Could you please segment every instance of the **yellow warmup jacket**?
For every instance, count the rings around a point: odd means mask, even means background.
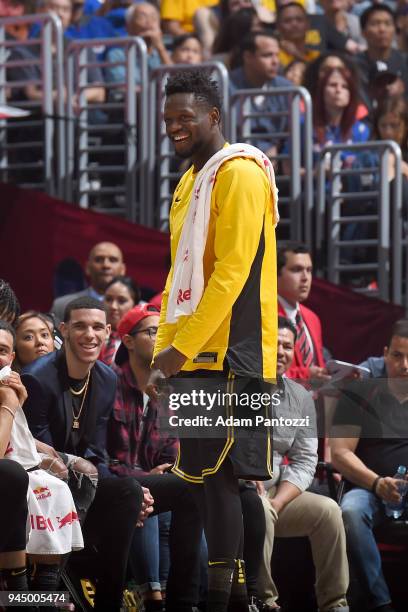
[[[236,158],[225,162],[218,171],[212,193],[208,234],[203,262],[204,276],[204,293],[196,311],[191,315],[179,317],[177,323],[166,323],[166,310],[177,248],[190,200],[195,178],[192,166],[182,177],[175,191],[170,213],[171,257],[172,264],[164,290],[160,320],[154,355],[171,345],[189,358],[181,370],[188,371],[199,369],[222,370],[225,357],[234,374],[274,379],[276,375],[277,321],[276,255],[274,204],[268,180],[264,172],[254,159]]]

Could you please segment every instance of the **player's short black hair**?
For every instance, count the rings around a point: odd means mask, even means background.
[[[176,94],[187,94],[192,93],[197,101],[205,104],[210,108],[216,107],[222,113],[222,101],[217,82],[212,78],[208,69],[199,68],[193,69],[184,69],[170,75],[165,87],[165,93],[166,97]]]
[[[76,298],[67,304],[65,308],[63,321],[66,323],[70,321],[72,311],[82,309],[95,309],[100,310],[106,313],[106,308],[103,302],[91,297],[84,296]]]

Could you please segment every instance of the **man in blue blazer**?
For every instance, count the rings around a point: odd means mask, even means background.
[[[116,373],[97,359],[111,327],[106,323],[106,314],[103,304],[91,297],[78,297],[65,307],[64,320],[60,328],[64,341],[64,348],[34,361],[22,371],[22,379],[29,395],[23,407],[33,436],[60,451],[85,458],[98,470],[99,480],[95,498],[87,515],[84,527],[85,543],[88,534],[94,540],[96,534],[100,553],[99,576],[96,592],[96,609],[114,612],[120,608],[127,560],[131,541],[143,500],[143,507],[138,520],[143,520],[152,509],[151,504],[154,499],[156,513],[173,511],[170,541],[171,566],[167,587],[166,612],[190,612],[197,600],[198,594],[199,547],[201,539],[201,525],[200,514],[187,486],[182,480],[171,474],[149,474],[138,477],[115,477],[109,469],[106,448],[107,424],[113,409],[116,386]]]
[[[31,431],[36,438],[60,451],[83,457],[93,464],[98,471],[99,479],[95,497],[91,505],[84,524],[85,544],[97,542],[98,554],[95,611],[120,612],[129,549],[134,530],[141,511],[143,494],[140,484],[133,478],[112,478],[106,463],[106,427],[113,405],[116,386],[116,376],[107,366],[96,360],[110,330],[103,305],[93,298],[83,297],[73,301],[67,306],[61,330],[64,340],[64,349],[46,356],[35,361],[24,369],[22,379],[28,393],[24,409]]]

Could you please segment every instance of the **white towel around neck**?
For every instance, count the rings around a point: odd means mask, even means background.
[[[189,205],[177,249],[173,270],[173,275],[167,307],[166,318],[166,323],[175,323],[181,315],[191,315],[196,309],[202,297],[204,288],[203,259],[206,244],[210,214],[211,197],[216,175],[221,165],[226,161],[236,157],[252,158],[258,161],[264,170],[270,184],[276,224],[279,219],[277,204],[277,191],[272,163],[264,153],[254,146],[242,143],[237,143],[225,147],[212,156],[198,173],[195,180]]]

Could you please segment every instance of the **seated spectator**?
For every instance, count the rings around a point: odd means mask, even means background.
[[[348,612],[346,596],[349,580],[345,533],[340,510],[336,502],[329,498],[306,490],[312,483],[317,463],[317,449],[318,445],[314,402],[309,392],[300,385],[285,376],[293,361],[297,332],[291,321],[279,316],[278,325],[277,375],[280,394],[280,404],[274,407],[274,418],[296,417],[305,421],[304,427],[273,427],[273,479],[259,484],[264,486],[268,496],[263,498],[266,516],[266,535],[264,547],[264,557],[258,580],[260,599],[269,606],[267,610],[273,610],[279,596],[271,575],[271,560],[275,534],[279,537],[309,537],[316,573],[316,593],[319,612]],[[290,461],[285,464],[285,457]]]
[[[66,478],[66,470],[62,461],[39,455],[36,449],[36,443],[29,430],[22,408],[27,397],[27,393],[18,373],[13,372],[1,384],[7,386],[8,396],[3,399],[1,407],[2,417],[7,413],[7,417],[12,423],[8,447],[5,453],[8,458],[21,464],[29,473],[28,504],[31,530],[26,549],[36,567],[31,583],[32,589],[37,591],[57,591],[60,579],[59,575],[62,556],[74,550],[83,548],[83,540],[77,512],[69,487],[61,478]],[[14,357],[15,333],[10,324],[0,320],[0,343],[1,347],[0,368],[12,364]]]
[[[262,24],[271,24],[275,19],[275,4],[274,0],[261,0],[255,3],[251,0],[222,0],[217,6],[211,7],[202,7],[197,10],[194,17],[194,22],[196,31],[202,42],[204,49],[205,57],[209,58],[216,38],[223,23],[229,16],[243,9],[252,8],[256,10],[258,18]]]
[[[126,19],[127,10],[133,5],[133,0],[105,0],[97,14],[104,17],[111,25],[118,37],[123,37],[127,36]]]
[[[383,350],[387,375],[385,379],[378,378],[350,383],[340,397],[334,417],[330,441],[333,465],[342,475],[346,482],[346,492],[341,502],[342,513],[346,531],[351,577],[358,586],[363,607],[378,612],[395,612],[391,599],[391,595],[382,570],[381,557],[372,531],[387,520],[384,502],[397,503],[401,500],[397,484],[393,477],[399,465],[406,465],[408,449],[407,407],[408,343],[408,320],[401,320],[394,325],[388,346]]]
[[[115,355],[120,343],[120,338],[118,330],[118,325],[123,316],[130,310],[140,302],[140,290],[131,277],[123,276],[118,276],[111,281],[106,288],[104,296],[104,301],[107,311],[107,322],[111,327],[111,331],[108,339],[106,343],[102,348],[99,359],[107,365],[111,365],[114,361]]]
[[[85,13],[86,1],[84,0],[73,0],[71,20],[69,25],[65,31],[65,35],[67,38],[78,39],[107,38],[115,37],[116,33],[112,25],[106,18],[90,13]],[[99,50],[95,51],[98,56],[104,49]]]
[[[397,143],[401,149],[402,157],[402,174],[408,180],[408,106],[406,100],[401,97],[399,98],[386,98],[381,100],[378,105],[373,114],[373,131],[376,139],[383,140],[391,140]],[[389,155],[388,179],[391,180],[395,177],[395,159],[393,155]]]
[[[34,0],[32,2],[24,0],[0,0],[0,17],[20,17],[26,14],[30,14],[34,13]],[[26,24],[14,24],[6,26],[6,37],[18,40],[26,40],[29,35],[29,26]]]
[[[383,96],[372,115],[373,129],[373,140],[391,140],[400,146],[402,155],[402,196],[403,218],[405,220],[408,210],[408,113],[407,102],[401,97],[389,97]],[[344,184],[349,191],[354,192],[374,191],[380,189],[380,155],[378,151],[362,150],[353,164],[353,168],[360,171],[346,178]],[[367,221],[348,224],[344,229],[344,240],[358,240],[376,237],[377,233],[375,227]],[[378,213],[379,204],[377,198],[367,198],[363,200],[348,200],[346,214],[355,215],[374,215]],[[390,196],[391,212],[394,208],[394,186],[396,173],[395,168],[396,162],[394,154],[390,152],[388,159],[387,177],[390,187]],[[356,251],[368,261],[377,259],[377,251],[361,248]],[[373,172],[367,172],[369,168],[373,168]]]
[[[126,271],[126,266],[123,260],[123,255],[121,250],[116,244],[109,242],[100,242],[93,246],[89,254],[88,259],[85,265],[85,272],[90,281],[89,287],[82,291],[65,295],[57,298],[53,303],[50,310],[55,316],[58,321],[62,321],[66,305],[75,298],[85,296],[89,296],[101,301],[104,299],[104,293],[108,284],[117,276],[124,275]]]
[[[15,348],[15,358],[13,364],[13,369],[18,372],[24,367],[36,359],[54,351],[54,341],[49,321],[45,316],[38,312],[34,311],[29,311],[19,316],[15,324],[16,339]]]
[[[397,5],[396,16],[396,24],[398,47],[399,50],[405,53],[408,51],[408,9],[407,4],[405,0],[400,0]]]
[[[241,52],[241,45],[242,41],[248,33],[262,30],[262,24],[256,12],[253,8],[247,8],[239,11],[230,15],[221,25],[221,27],[213,46],[213,54],[211,59],[223,62],[227,68],[234,69],[239,65],[239,59]]]
[[[326,71],[318,83],[316,95],[313,106],[313,135],[314,155],[316,159],[320,150],[326,145],[333,144],[345,144],[369,141],[370,131],[366,124],[356,119],[357,109],[359,101],[357,87],[352,75],[347,69],[331,69]],[[341,154],[343,162],[351,165],[356,157],[345,152]]]
[[[276,22],[281,48],[279,57],[283,68],[296,59],[302,60],[307,63],[312,61],[318,57],[323,50],[316,47],[306,42],[307,33],[310,28],[310,23],[309,18],[304,8],[300,3],[294,2],[290,2],[279,7]]]
[[[37,81],[41,79],[42,68],[40,65],[40,61],[42,50],[40,45],[32,45],[30,48],[31,59],[38,59],[38,64],[13,68],[10,72],[10,80],[21,81],[25,81],[29,82],[23,88],[25,98],[31,101],[40,103],[44,97],[44,93],[41,85],[33,84]],[[96,66],[90,66],[87,70],[87,77],[89,85],[95,84],[95,86],[87,87],[85,91],[86,99],[88,103],[97,103],[104,102],[105,98],[105,88],[101,84],[103,81],[102,71]],[[54,13],[60,18],[64,33],[71,23],[72,11],[72,0],[45,0],[41,4],[40,13]],[[22,59],[27,60],[27,50],[23,47],[16,47],[14,50],[15,57],[12,59]],[[87,49],[87,58],[89,63],[96,63],[96,58],[92,49]],[[77,111],[78,103],[78,98],[75,94],[74,99],[74,107]],[[39,31],[37,27],[31,34],[33,38],[37,37]],[[59,94],[55,88],[53,94],[54,102]],[[52,47],[53,55],[57,48],[53,42]],[[78,82],[78,73],[75,76],[75,86]],[[69,38],[64,38],[64,41],[67,47]],[[96,121],[96,115],[90,115],[90,122],[93,116]],[[67,95],[65,90],[64,95]]]
[[[330,51],[320,55],[317,59],[307,65],[305,71],[303,84],[309,92],[313,100],[316,99],[319,82],[328,69],[346,69],[351,73],[353,81],[358,84],[356,89],[360,90],[360,78],[359,71],[354,61],[346,54],[335,51]],[[356,113],[356,120],[365,118],[368,114],[368,110],[365,105],[359,102]]]
[[[360,50],[357,43],[349,37],[339,31],[325,15],[316,10],[316,6],[313,2],[293,2],[293,0],[277,0],[278,14],[283,7],[294,4],[298,6],[302,6],[308,18],[308,27],[305,36],[306,47],[317,50],[321,53],[327,50],[347,51],[349,53],[356,53]],[[294,49],[293,45],[285,42],[283,47],[287,48],[288,53],[292,53]],[[295,16],[291,10],[291,16],[297,30],[296,22],[300,15]]]
[[[148,66],[151,71],[163,64],[172,64],[170,56],[164,45],[162,33],[160,27],[160,16],[158,11],[152,4],[145,2],[130,6],[126,14],[126,22],[127,32],[129,36],[138,36],[144,39],[147,47],[148,55]],[[110,83],[124,83],[126,78],[126,60],[124,48],[118,47],[110,47],[106,54],[106,60],[114,65],[105,67],[106,81]],[[135,76],[135,83],[141,86],[141,77],[140,70],[136,65]]]
[[[144,392],[146,382],[150,375],[150,366],[159,317],[159,310],[148,304],[131,308],[122,319],[117,329],[120,346],[113,369],[117,375],[118,379],[113,417],[109,421],[107,450],[112,461],[111,471],[118,474],[129,473],[142,475],[155,474],[164,474],[173,464],[177,456],[178,440],[168,432],[161,429],[160,422],[165,416],[156,401],[148,399]],[[167,538],[160,537],[160,527],[159,518],[169,523],[169,516],[164,514],[155,516],[146,521],[143,529],[136,532],[132,544],[129,560],[134,579],[145,594],[145,607],[147,611],[159,609],[159,604],[155,603],[162,600],[160,575],[167,577],[169,566],[165,567],[169,555]]]
[[[306,63],[301,60],[294,60],[285,67],[284,74],[285,78],[289,80],[293,85],[298,86],[302,86],[303,84],[304,76],[306,68]]]
[[[117,378],[109,368],[97,360],[100,350],[109,330],[103,305],[93,298],[83,297],[72,301],[66,308],[61,331],[64,337],[64,351],[56,351],[26,366],[21,377],[28,393],[24,409],[31,431],[36,438],[63,453],[77,456],[89,460],[100,475],[94,499],[90,505],[84,524],[85,546],[97,544],[96,576],[98,580],[95,601],[95,610],[110,610],[120,612],[130,542],[137,522],[146,517],[145,511],[152,500],[133,479],[119,479],[108,477],[110,473],[106,461],[106,434],[107,422],[112,410]],[[146,505],[140,514],[143,498]]]
[[[121,343],[115,358],[113,369],[117,375],[117,384],[113,414],[108,423],[107,451],[111,460],[110,469],[113,474],[120,476],[132,475],[151,490],[155,500],[155,508],[161,513],[172,511],[170,530],[170,548],[172,563],[169,583],[173,584],[173,598],[178,591],[177,601],[172,600],[168,586],[167,598],[168,608],[177,612],[191,611],[194,601],[198,567],[194,562],[198,557],[201,528],[198,510],[190,494],[188,485],[181,479],[167,472],[177,457],[178,443],[170,427],[164,430],[163,425],[166,421],[166,407],[146,396],[146,387],[150,377],[150,367],[159,318],[159,309],[149,304],[133,308],[124,315],[118,326]],[[130,555],[130,565],[138,582],[148,588],[145,604],[147,611],[160,609],[157,602],[161,600],[159,572],[160,559],[159,550],[165,550],[167,543],[159,543],[159,525],[156,516],[146,521],[144,529],[137,532],[134,537]],[[166,558],[161,558],[162,565],[166,565]],[[168,574],[168,567],[163,572]]]
[[[381,71],[387,71],[398,76],[386,88],[387,95],[396,97],[408,92],[408,69],[406,55],[393,47],[396,32],[395,23],[395,14],[387,4],[371,4],[360,17],[361,30],[367,43],[367,50],[357,55],[356,58],[361,76],[363,102],[371,110],[373,103],[370,87],[370,81],[374,73]]]
[[[99,11],[103,4],[103,0],[85,0],[84,5],[84,14],[87,15],[92,15]]]
[[[0,506],[0,521],[2,526],[0,530],[0,576],[6,589],[14,591],[28,591],[26,556],[27,503],[28,475],[22,466],[18,463],[4,458],[10,440],[10,436],[14,421],[14,417],[2,407],[0,413],[0,498],[2,502]],[[0,319],[11,324],[19,314],[19,307],[17,299],[9,284],[0,279]],[[9,399],[14,400],[14,392],[5,386],[0,386],[0,406],[4,405],[11,409],[7,403]],[[1,351],[7,351],[7,345]]]
[[[14,292],[9,284],[4,280],[0,278],[0,319],[7,322],[13,324],[16,319],[20,313],[20,305],[18,300]]]
[[[326,369],[323,354],[323,346],[321,322],[318,316],[302,304],[307,300],[311,289],[313,266],[311,256],[307,247],[299,243],[287,243],[278,246],[277,258],[279,314],[288,318],[295,327],[297,334],[295,346],[294,357],[286,373],[287,377],[301,381],[317,380],[326,381],[330,379]]]
[[[247,89],[258,88],[267,91],[279,87],[291,86],[291,82],[278,74],[280,66],[279,59],[279,44],[275,36],[266,32],[254,32],[247,35],[241,43],[242,61],[242,66],[237,68],[230,73],[230,81],[233,91],[237,89]],[[262,138],[261,133],[280,132],[288,128],[286,117],[279,117],[275,118],[267,116],[251,119],[251,133],[256,134],[257,139],[251,139],[250,143],[264,151],[268,156],[273,157],[277,154],[278,141],[273,141],[273,137]],[[277,113],[285,111],[288,103],[287,96],[282,95],[271,97],[266,96],[253,97],[251,104],[253,113]]]
[[[185,34],[175,38],[172,45],[172,52],[171,59],[174,64],[188,64],[192,65],[201,63],[203,60],[203,48],[198,36],[192,33],[193,34]]]
[[[194,32],[194,26],[193,21],[195,13],[200,7],[213,6],[217,4],[219,0],[162,0],[160,10],[163,27],[163,31],[174,36],[179,36],[187,32]]]
[[[349,4],[348,0],[321,0],[320,3],[324,10],[324,13],[328,21],[341,33],[353,41],[358,45],[358,51],[362,51],[365,49],[366,45],[364,38],[362,37],[360,23],[358,17],[350,12],[349,11]]]
[[[26,535],[28,508],[27,509],[28,474],[19,463],[3,458],[10,438],[10,434],[14,419],[4,409],[0,409],[1,414],[0,422],[0,497],[2,501],[0,508],[0,521],[2,526],[0,530],[0,580],[3,589],[11,591],[28,591],[28,586],[26,560]],[[0,390],[0,404],[4,405],[11,391],[5,388]]]

